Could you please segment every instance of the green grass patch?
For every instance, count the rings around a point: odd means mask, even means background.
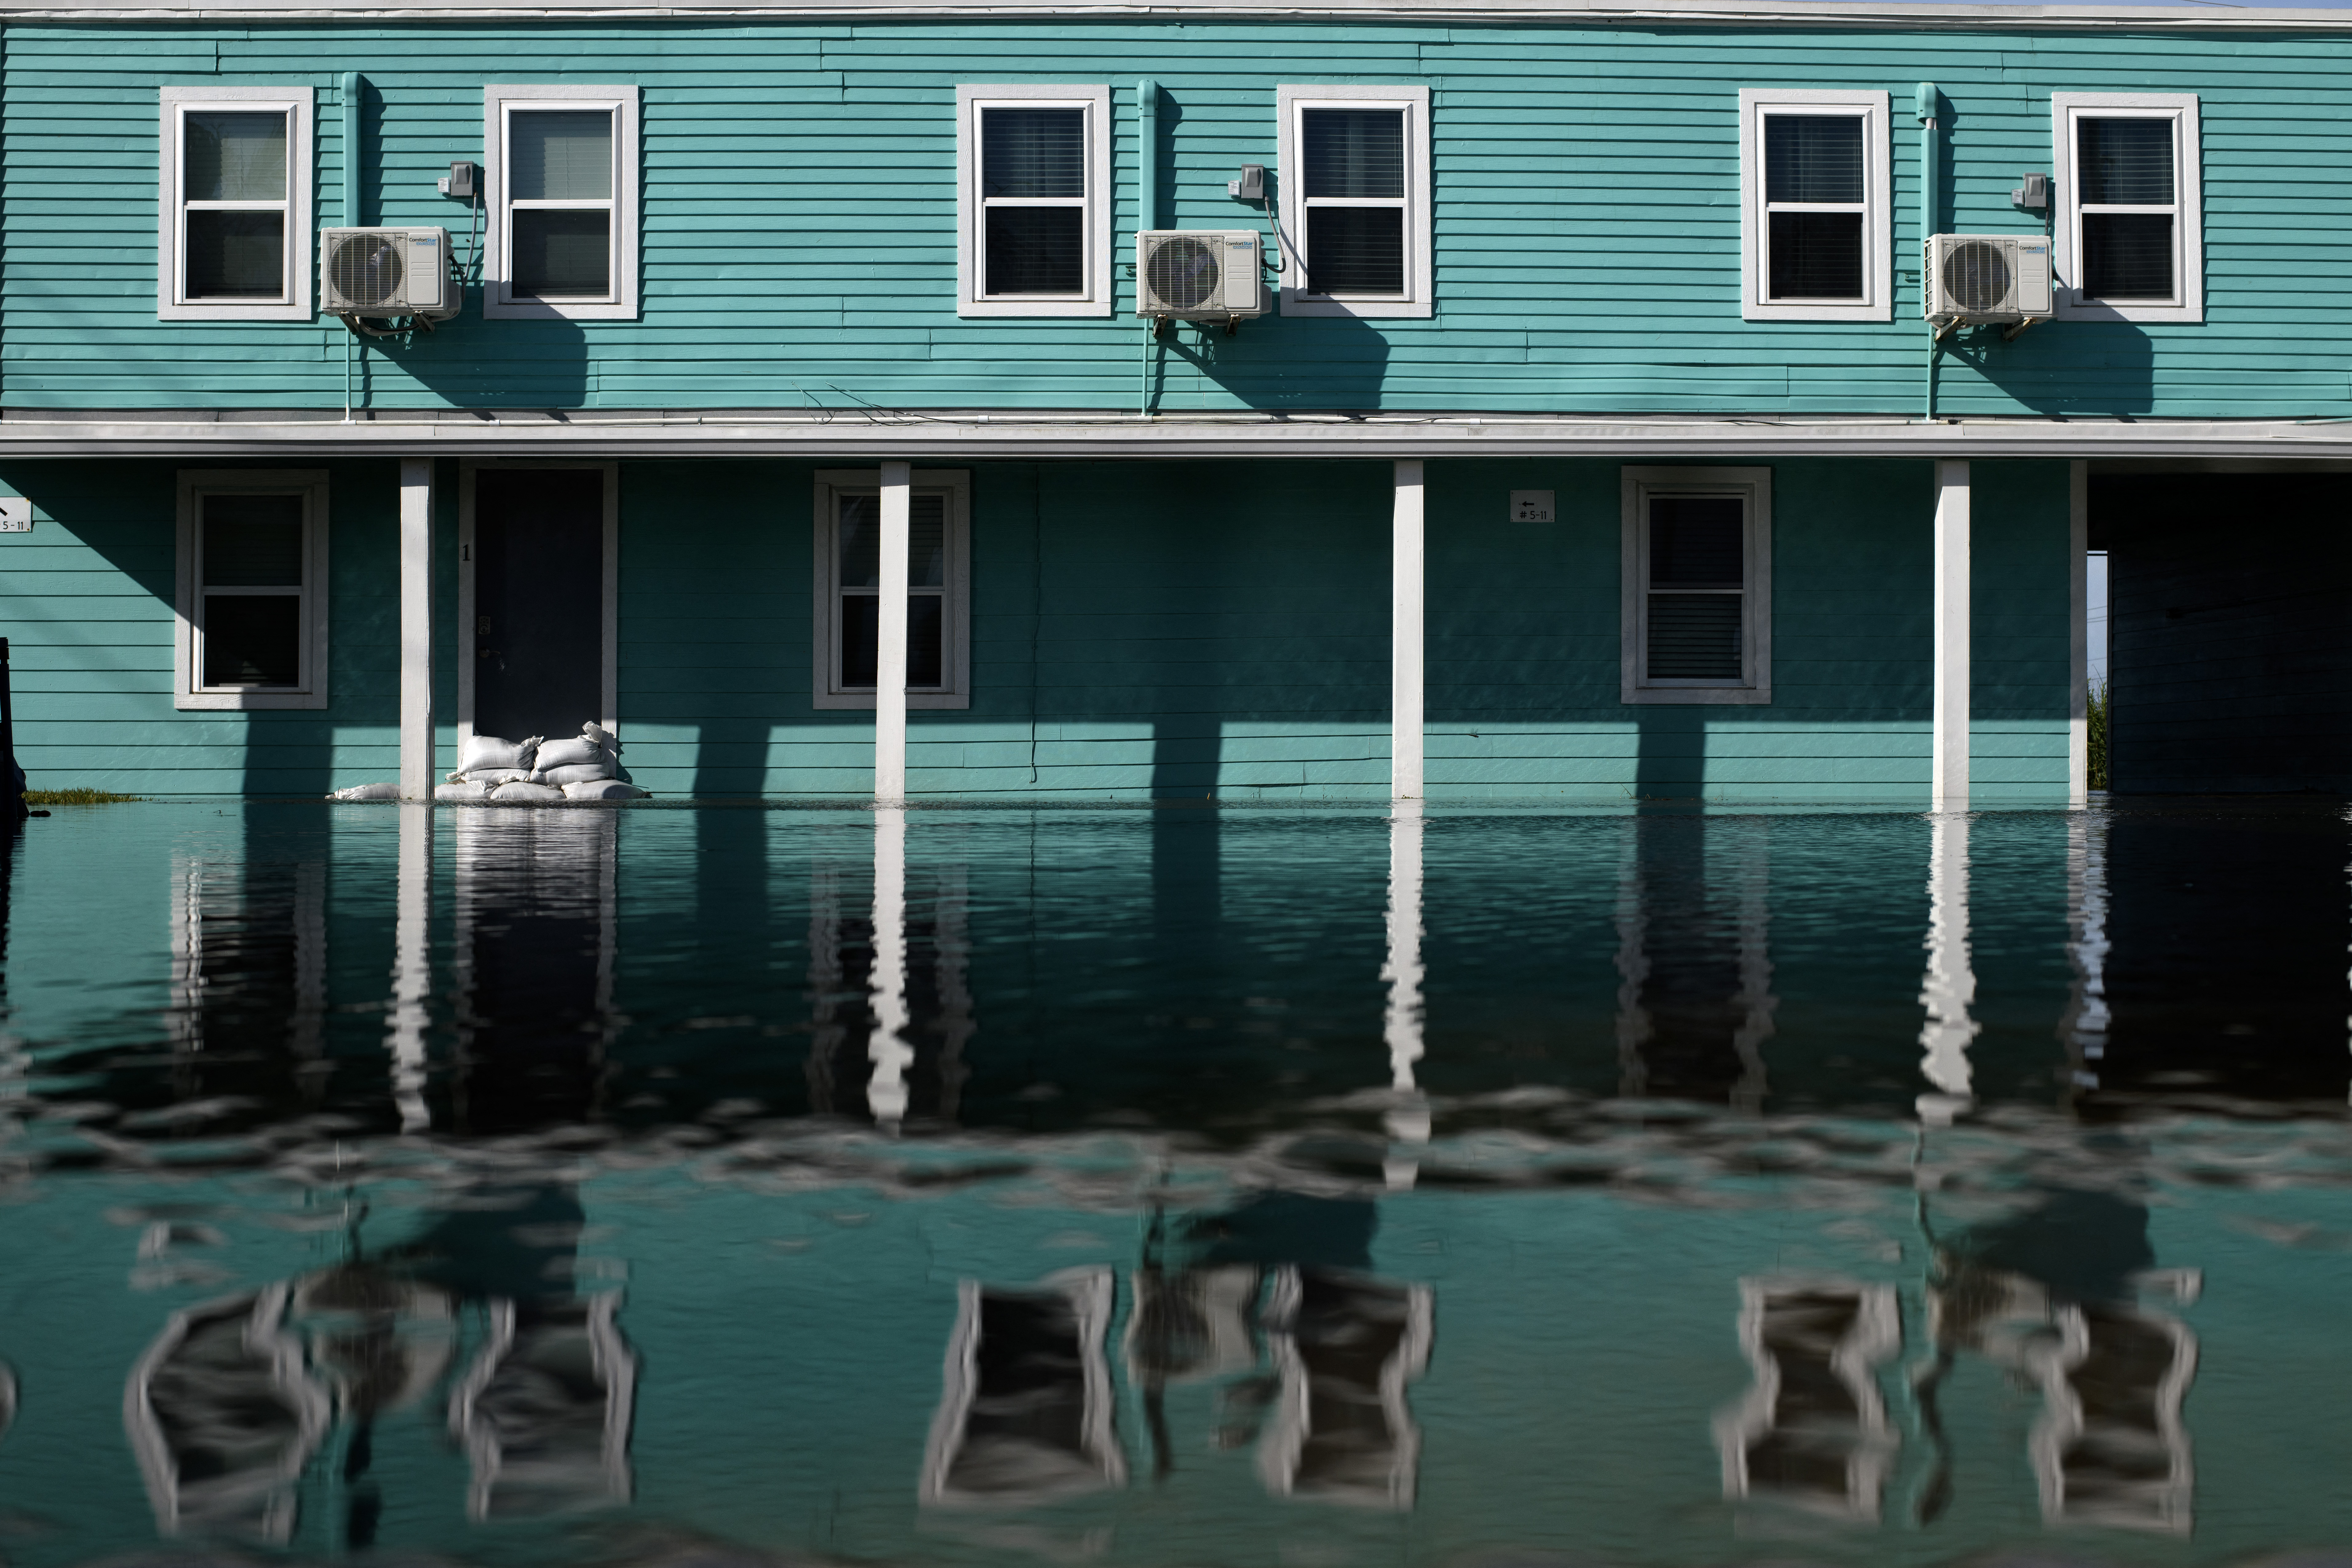
[[[2109,789],[2110,696],[2108,683],[2102,681],[2089,690],[2087,704],[2088,789],[2104,791]]]
[[[121,794],[89,788],[77,787],[62,789],[27,789],[23,797],[26,806],[36,808],[60,805],[90,805],[137,801],[142,798],[134,795]]]

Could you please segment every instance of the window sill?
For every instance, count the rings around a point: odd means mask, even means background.
[[[1720,705],[1756,706],[1769,705],[1771,699],[1770,688],[1647,687],[1625,686],[1621,691],[1621,702],[1629,705]]]
[[[930,692],[909,692],[905,700],[908,710],[968,710],[971,704],[970,694]],[[873,710],[876,706],[876,697],[869,692],[820,694],[812,698],[813,707],[820,710]]]
[[[635,321],[640,313],[634,303],[609,301],[551,301],[533,299],[504,300],[485,297],[483,313],[486,320]]]
[[[1042,298],[1015,300],[960,300],[957,313],[961,318],[1017,318],[1110,316],[1113,307],[1108,300]]]
[[[310,322],[316,313],[307,301],[242,304],[221,302],[158,304],[158,321],[283,321]]]
[[[1281,289],[1280,313],[1286,316],[1370,319],[1426,319],[1433,316],[1433,303],[1425,300],[1339,300],[1307,296],[1293,289]]]
[[[273,690],[266,691],[210,691],[175,694],[174,710],[186,710],[250,711],[278,710],[324,710],[330,705],[325,693]]]
[[[2179,322],[2201,324],[2204,321],[2201,304],[2117,303],[2082,300],[2063,296],[2055,301],[2054,319],[2061,321],[2126,322]]]
[[[1816,322],[1890,321],[1893,318],[1891,306],[1875,304],[1793,303],[1748,302],[1743,306],[1742,319],[1750,321],[1811,321]]]

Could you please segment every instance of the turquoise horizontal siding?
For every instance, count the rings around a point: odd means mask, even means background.
[[[1241,162],[1273,163],[1276,82],[1392,80],[1433,88],[1437,311],[1430,321],[1259,320],[1234,337],[1181,330],[1160,380],[1166,409],[1456,408],[1574,413],[1915,413],[1922,396],[1924,331],[1916,319],[1919,187],[1906,108],[1913,82],[1932,78],[1946,95],[1945,227],[2009,232],[2033,226],[2006,202],[2020,171],[2051,167],[2048,95],[2054,90],[2191,91],[2201,95],[2207,321],[2201,325],[2053,323],[2007,344],[1971,338],[1945,361],[1941,406],[1951,414],[2344,415],[2352,400],[2352,286],[2333,263],[2352,232],[2352,49],[2337,37],[1689,27],[1131,20],[811,23],[774,22],[9,26],[0,168],[0,395],[16,407],[339,407],[348,336],[338,323],[164,323],[155,321],[156,87],[167,83],[307,83],[319,89],[317,187],[321,222],[340,213],[351,165],[335,102],[338,72],[365,73],[360,206],[366,220],[467,227],[467,210],[433,189],[451,158],[481,156],[482,83],[636,81],[645,88],[643,319],[634,322],[487,321],[470,312],[415,344],[366,349],[358,395],[376,407],[1132,407],[1144,352],[1133,319],[956,319],[953,96],[958,82],[1035,79],[1114,83],[1115,253],[1137,226],[1132,85],[1147,73],[1162,84],[1161,221],[1189,227],[1264,224],[1223,190]],[[1896,320],[1888,323],[1746,323],[1739,320],[1737,91],[1772,86],[1884,88],[1895,96]]]
[[[910,716],[910,787],[920,795],[1193,799],[1381,798],[1389,783],[1391,473],[1384,463],[983,464],[972,467],[971,707]],[[1924,461],[1804,460],[1774,464],[1774,701],[1764,707],[1628,707],[1621,702],[1619,465],[1590,461],[1432,463],[1428,507],[1428,780],[1433,797],[1925,803],[1928,775],[1932,488]],[[331,707],[312,713],[178,712],[172,708],[173,468],[163,463],[13,462],[0,479],[36,501],[35,531],[0,537],[0,632],[15,639],[19,752],[37,786],[80,784],[159,795],[306,795],[397,775],[396,466],[353,460],[331,467]],[[619,712],[629,775],[664,796],[864,795],[872,790],[871,715],[812,708],[812,466],[781,461],[622,463]],[[1975,765],[1988,805],[2063,799],[2066,694],[2066,466],[2050,462],[1979,465]],[[455,464],[440,471],[436,653],[444,766],[451,760],[457,634]],[[1510,489],[1553,489],[1555,523],[1507,522]]]

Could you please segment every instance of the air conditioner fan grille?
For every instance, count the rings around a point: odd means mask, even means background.
[[[375,307],[396,303],[401,299],[404,270],[399,246],[393,236],[384,234],[360,234],[340,239],[329,261],[329,275],[334,291],[341,300],[356,307]]]
[[[1973,313],[1996,311],[2010,304],[2015,279],[2000,246],[1985,240],[1970,240],[1950,247],[1943,260],[1941,273],[1946,300],[1958,311]]]
[[[1216,247],[1206,241],[1187,237],[1164,240],[1153,247],[1146,265],[1146,283],[1154,300],[1162,308],[1174,310],[1191,310],[1205,308],[1218,297],[1223,270]]]

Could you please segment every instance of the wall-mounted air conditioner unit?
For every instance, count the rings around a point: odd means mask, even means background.
[[[2013,323],[2049,318],[2054,313],[2050,239],[2039,235],[1935,235],[1927,240],[1926,313],[1930,320],[1950,323]]]
[[[1224,320],[1264,314],[1268,305],[1261,271],[1262,243],[1258,232],[1244,231],[1149,231],[1137,234],[1138,315],[1181,320]]]
[[[374,228],[329,228],[321,231],[320,249],[321,310],[330,314],[368,318],[418,317],[439,321],[457,315],[464,293],[453,268],[448,231],[438,227],[378,227]]]

